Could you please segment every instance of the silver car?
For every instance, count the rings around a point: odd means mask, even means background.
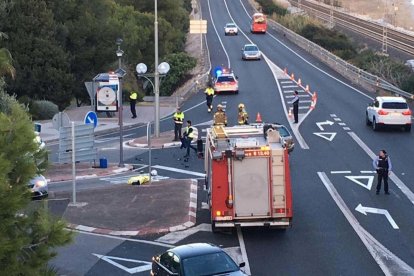
[[[246,44],[242,49],[242,59],[245,60],[260,60],[261,58],[261,53],[257,45],[253,44]]]
[[[30,189],[32,194],[32,198],[36,199],[47,198],[48,196],[48,184],[46,178],[42,175],[36,175],[32,180],[31,178],[29,185],[28,185]]]

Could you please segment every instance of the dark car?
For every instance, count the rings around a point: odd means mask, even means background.
[[[239,268],[244,267],[244,263],[237,265],[229,255],[220,248],[214,245],[206,243],[194,243],[176,247],[168,250],[164,253],[153,257],[151,275],[164,276],[168,275],[191,276],[224,275],[228,276],[245,275]]]

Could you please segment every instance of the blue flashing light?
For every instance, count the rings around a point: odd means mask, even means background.
[[[223,72],[223,70],[221,66],[218,66],[214,68],[214,71],[215,77],[219,77]]]

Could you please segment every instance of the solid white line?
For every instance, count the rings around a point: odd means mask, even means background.
[[[86,232],[74,230],[72,229],[68,229],[69,231],[76,232],[80,234],[91,235],[96,236],[113,239],[119,240],[126,241],[141,243],[154,245],[164,247],[171,248],[174,246],[160,242],[156,242],[152,241],[135,239],[125,238],[117,236],[113,236],[102,234],[94,233],[90,232]]]
[[[244,271],[247,275],[251,275],[250,267],[249,263],[246,249],[243,237],[242,232],[240,227],[237,227],[237,233],[240,247],[243,259],[243,260],[245,263],[245,267]]]
[[[210,19],[216,34],[218,39],[219,40],[225,54],[227,58],[227,62],[228,66],[226,67],[231,68],[231,65],[229,56],[219,35],[215,24],[213,19],[210,4],[210,0],[208,0],[207,3],[208,3],[208,7],[210,16]]]
[[[390,178],[403,193],[411,202],[413,205],[414,203],[414,193],[396,176],[392,171],[389,178]],[[367,153],[369,157],[373,160],[376,156],[372,150],[353,132],[347,132],[362,149]]]
[[[365,173],[371,174],[372,173],[376,173],[376,171],[361,171],[359,172],[364,174]]]
[[[155,168],[169,171],[181,173],[186,174],[198,176],[203,177],[205,177],[205,174],[196,172],[189,171],[175,168],[171,167],[168,167],[160,165],[154,165],[156,166],[152,166],[152,168]]]
[[[352,172],[350,171],[331,171],[331,174],[349,174]]]
[[[299,98],[306,98],[304,97],[309,98],[311,97],[308,95],[298,95]],[[289,96],[285,96],[285,98],[294,98],[294,96],[292,95],[287,95]]]
[[[294,88],[294,87],[298,88],[300,86],[296,85],[282,85],[282,88]]]
[[[377,240],[368,232],[364,229],[343,200],[332,183],[324,172],[318,172],[317,174],[333,199],[343,214],[366,247],[385,275],[414,275],[414,269],[412,268],[402,260],[395,255]]]

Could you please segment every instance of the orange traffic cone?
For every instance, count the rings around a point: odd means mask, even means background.
[[[301,79],[299,78],[297,82],[298,85],[301,86]]]
[[[291,80],[294,80],[294,73],[292,73],[291,76]]]
[[[289,118],[292,118],[292,108],[289,108],[288,115]]]
[[[260,114],[258,111],[256,118],[256,123],[262,123],[262,119]]]
[[[309,85],[306,85],[305,91],[308,92],[310,91]]]

